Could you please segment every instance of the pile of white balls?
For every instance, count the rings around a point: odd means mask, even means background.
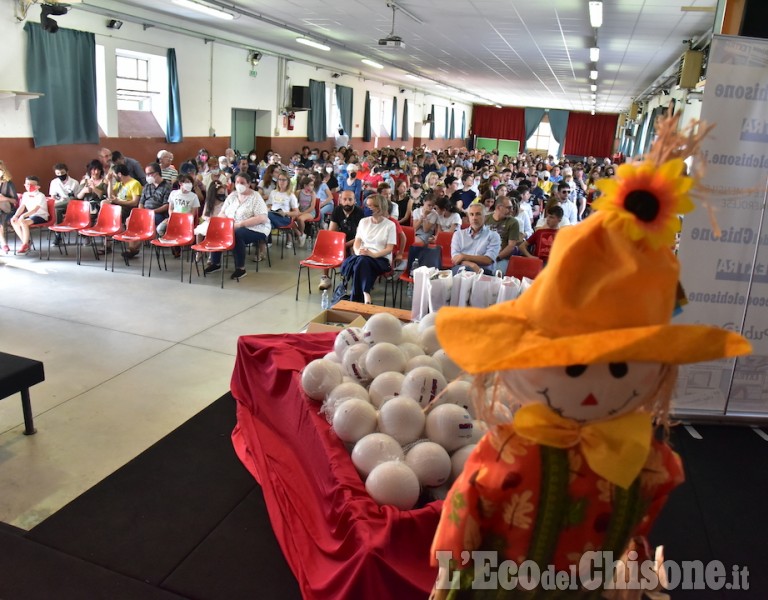
[[[388,504],[404,510],[414,508],[423,489],[433,498],[444,497],[449,485],[461,472],[468,456],[487,429],[486,424],[476,419],[470,401],[471,383],[457,379],[461,371],[439,346],[434,325],[434,314],[430,314],[419,323],[402,324],[396,317],[386,313],[378,313],[371,316],[363,328],[350,327],[341,331],[336,338],[333,351],[306,366],[302,374],[302,386],[309,399],[319,402],[335,433],[350,448],[353,463],[365,482],[367,492],[380,505]]]

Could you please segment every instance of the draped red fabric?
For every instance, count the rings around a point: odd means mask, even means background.
[[[522,148],[525,138],[525,108],[510,107],[498,108],[491,106],[473,105],[473,121],[472,130],[474,135],[481,137],[512,140],[519,140]]]
[[[331,351],[335,333],[244,336],[240,338],[231,388],[237,403],[237,425],[232,435],[234,447],[240,459],[261,485],[275,535],[298,582],[305,600],[358,600],[362,599],[425,600],[437,575],[429,565],[429,549],[439,518],[442,502],[434,502],[415,510],[401,511],[391,506],[378,506],[368,495],[344,445],[335,435],[324,418],[318,414],[319,404],[308,400],[300,388],[300,373],[305,364]]]
[[[618,118],[618,114],[600,114],[592,115],[586,112],[573,112],[569,113],[564,152],[565,155],[608,157],[612,155]]]

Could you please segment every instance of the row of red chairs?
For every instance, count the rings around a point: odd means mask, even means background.
[[[55,211],[52,206],[52,198],[49,203],[49,222],[34,226],[40,228],[40,244],[42,249],[42,229],[47,226],[50,232],[65,234],[75,233],[89,239],[97,258],[96,238],[103,238],[103,249],[105,256],[109,239],[123,243],[138,242],[142,243],[149,241],[157,250],[158,267],[160,267],[160,255],[165,260],[164,248],[188,248],[190,252],[189,282],[190,284],[194,252],[225,252],[233,249],[235,244],[234,231],[234,221],[226,217],[211,217],[206,238],[199,244],[195,244],[195,214],[175,212],[170,215],[166,232],[162,238],[156,238],[154,211],[149,209],[137,208],[132,209],[126,229],[122,228],[122,208],[118,205],[106,204],[101,207],[95,225],[90,227],[90,205],[88,201],[70,200],[62,223],[55,224]],[[81,244],[77,242],[77,263],[81,264]],[[145,253],[142,253],[142,277],[145,270]],[[48,244],[48,260],[50,260],[51,237],[49,233]],[[112,252],[112,270],[114,273],[114,256],[117,252]],[[181,282],[184,278],[182,258],[181,265]],[[61,238],[67,253],[66,238]],[[149,276],[151,276],[152,264],[150,259]],[[222,268],[222,289],[224,281]],[[107,266],[105,259],[105,271]]]

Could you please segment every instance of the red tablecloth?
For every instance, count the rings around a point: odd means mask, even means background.
[[[237,401],[237,425],[232,435],[236,453],[261,485],[275,534],[307,600],[426,599],[437,573],[429,566],[429,549],[439,518],[441,502],[433,502],[421,509],[402,511],[390,506],[379,507],[367,494],[343,444],[331,431],[325,419],[317,414],[320,405],[308,402],[300,388],[300,373],[304,365],[330,351],[335,333],[248,336],[239,338],[237,358],[232,380],[232,392]]]

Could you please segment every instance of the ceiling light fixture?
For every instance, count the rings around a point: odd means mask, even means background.
[[[597,90],[597,85],[595,84],[591,84],[590,87],[591,92],[596,92]]]
[[[598,28],[601,27],[603,20],[603,1],[589,1],[589,13],[591,26],[594,28]]]
[[[596,94],[594,93],[590,95],[592,96],[591,97],[594,102],[596,99]]]
[[[414,80],[420,81],[421,79],[421,78],[413,74],[409,73],[407,73],[406,76],[407,77]]]
[[[234,15],[224,11],[190,0],[172,0],[173,3],[182,7],[211,16],[225,20],[234,20]]]
[[[600,48],[595,46],[590,48],[589,57],[590,55],[590,61],[593,62],[598,62],[599,60]]]
[[[385,68],[384,67],[384,66],[370,59],[365,58],[360,61],[365,64],[374,68],[381,69]]]
[[[325,51],[330,51],[330,47],[321,43],[315,41],[307,38],[300,37],[296,38],[296,42],[317,49]]]
[[[592,80],[597,80],[598,78],[598,71],[596,70],[591,70],[590,73],[589,78]]]

